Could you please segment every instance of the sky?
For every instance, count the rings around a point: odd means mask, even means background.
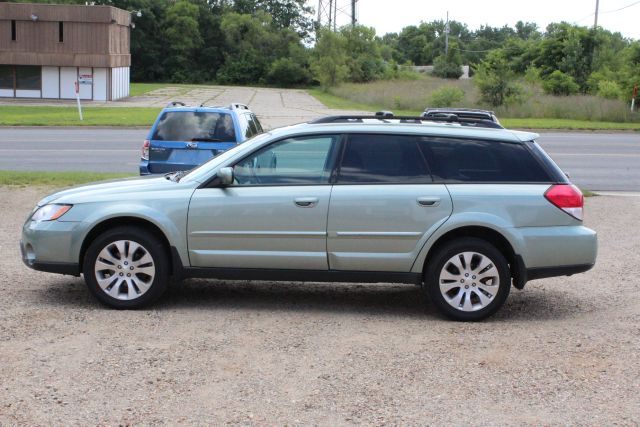
[[[564,21],[586,26],[593,26],[596,0],[535,0],[531,1],[479,0],[458,0],[454,1],[440,0],[358,0],[357,5],[358,20],[360,24],[375,28],[378,36],[390,32],[399,32],[403,27],[445,18],[448,10],[450,19],[465,23],[471,31],[483,25],[499,26],[508,25],[513,27],[517,21],[534,22],[543,30],[549,23]],[[625,37],[640,40],[640,0],[600,0],[598,25],[613,32],[620,32]],[[350,0],[337,0],[339,9],[350,10]],[[338,25],[350,23],[348,16],[340,13],[337,19]],[[309,5],[313,6],[317,14],[318,0],[307,0]],[[327,5],[330,0],[323,0]],[[616,11],[627,6],[631,7]]]

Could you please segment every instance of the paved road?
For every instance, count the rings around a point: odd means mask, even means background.
[[[54,171],[75,170],[136,173],[141,144],[146,134],[146,129],[93,128],[0,128],[0,169],[21,170],[49,170]],[[539,142],[561,167],[570,174],[574,182],[584,188],[595,190],[626,191],[640,191],[640,135],[631,133],[554,133],[542,133]]]

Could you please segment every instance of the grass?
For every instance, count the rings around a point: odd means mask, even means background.
[[[130,83],[130,96],[132,97],[144,95],[150,92],[157,90],[170,88],[171,95],[178,96],[184,95],[191,90],[198,88],[203,88],[211,86],[209,85],[185,84],[159,83]]]
[[[328,92],[315,88],[313,89],[307,89],[307,92],[329,108],[341,110],[356,110],[368,112],[372,112],[386,110],[390,110],[389,106],[386,107],[381,104],[369,104],[361,102],[357,102],[349,99],[340,97]],[[409,115],[414,116],[420,114],[422,110],[393,109],[393,112],[398,115]]]
[[[77,108],[68,106],[60,107],[38,106],[0,106],[0,126],[149,126],[153,123],[161,109],[149,107],[84,107],[83,112],[84,120],[80,122]]]
[[[131,97],[143,95],[152,91],[165,88],[172,85],[161,83],[130,83],[130,95]]]
[[[537,85],[520,82],[525,90],[521,103],[495,109],[496,113],[508,127],[535,129],[608,130],[631,130],[640,131],[640,114],[630,112],[627,105],[622,101],[605,99],[587,95],[580,95],[564,97],[545,95]],[[472,80],[445,80],[428,76],[422,76],[417,79],[384,80],[367,83],[348,83],[329,89],[328,93],[317,89],[308,90],[314,96],[330,108],[371,111],[390,110],[403,115],[414,115],[423,111],[429,105],[435,106],[432,96],[436,91],[445,87],[455,87],[464,93],[463,98],[449,106],[454,107],[488,108],[478,102],[479,94]]]
[[[640,123],[631,123],[609,122],[565,119],[541,118],[500,118],[501,123],[506,127],[513,129],[531,129],[548,130],[552,129],[575,130],[595,130],[618,131],[640,131]]]
[[[134,175],[119,173],[105,173],[83,172],[51,172],[29,171],[16,171],[0,170],[0,186],[14,186],[18,187],[33,186],[45,186],[66,187],[91,182],[122,178],[131,177]]]

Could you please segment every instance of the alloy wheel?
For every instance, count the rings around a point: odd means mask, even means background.
[[[500,285],[500,278],[498,270],[491,259],[479,252],[462,252],[453,256],[445,262],[440,272],[438,284],[441,294],[449,305],[460,311],[469,312],[480,310],[486,307],[496,298]]]
[[[107,295],[120,300],[132,300],[138,298],[148,291],[153,283],[156,272],[154,259],[146,248],[137,242],[130,240],[119,240],[107,244],[100,252],[95,262],[94,271],[98,285]]]

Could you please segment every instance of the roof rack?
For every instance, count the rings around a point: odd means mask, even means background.
[[[345,123],[362,123],[366,120],[377,120],[383,123],[390,123],[390,120],[397,120],[401,123],[421,124],[424,122],[434,122],[457,123],[463,126],[468,126],[503,129],[503,127],[493,121],[486,119],[470,117],[460,117],[455,114],[446,114],[414,116],[395,116],[391,111],[383,111],[370,115],[344,115],[328,116],[317,119],[310,122],[312,124]]]
[[[169,108],[177,106],[186,106],[186,104],[182,102],[178,101],[170,101],[166,106],[165,108]]]
[[[231,103],[228,108],[233,110],[234,109],[238,109],[249,110],[248,106],[244,104],[240,103]]]

